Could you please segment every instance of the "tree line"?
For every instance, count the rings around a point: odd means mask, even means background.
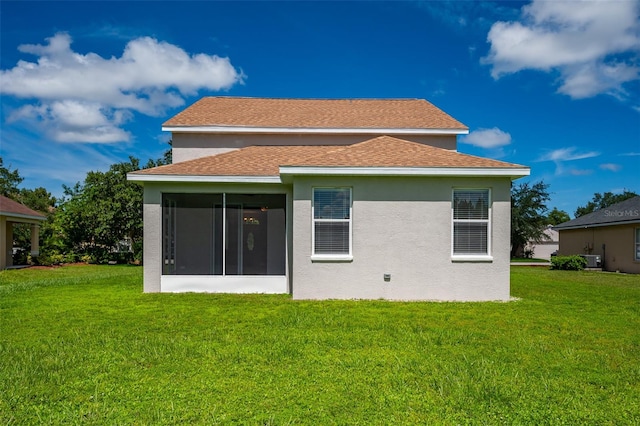
[[[131,157],[126,161],[111,165],[107,171],[89,171],[83,182],[78,182],[72,187],[63,185],[63,197],[58,199],[42,187],[32,189],[18,188],[24,179],[17,170],[4,165],[0,156],[0,194],[19,202],[36,211],[43,213],[47,217],[40,227],[40,254],[37,259],[30,259],[30,229],[26,225],[14,224],[14,247],[22,248],[14,254],[14,264],[22,264],[29,262],[47,264],[68,263],[82,261],[92,263],[121,262],[142,262],[142,229],[143,187],[126,180],[127,173],[171,163],[171,155],[169,150],[160,160],[149,160],[142,168],[139,159]]]
[[[150,160],[141,168],[139,159],[131,156],[128,161],[112,164],[106,172],[94,171],[88,172],[83,182],[77,182],[73,187],[63,186],[63,197],[58,199],[41,186],[34,189],[18,188],[23,180],[17,169],[11,170],[10,166],[5,167],[0,156],[0,193],[46,215],[46,221],[41,225],[40,240],[40,256],[36,259],[29,259],[30,243],[29,227],[14,224],[14,246],[25,249],[17,252],[14,263],[35,262],[49,264],[81,261],[99,263],[111,261],[122,262],[141,262],[143,229],[142,219],[143,201],[143,189],[141,185],[127,181],[126,176],[129,172],[171,163],[171,151],[167,150],[162,159]],[[570,220],[569,213],[555,208],[548,210],[547,205],[550,199],[549,185],[542,181],[534,183],[527,182],[511,186],[511,254],[514,258],[529,241],[540,242],[544,240],[544,231],[548,225],[556,225]],[[635,192],[625,190],[621,195],[610,192],[596,193],[586,205],[578,207],[574,213],[576,218],[635,196]]]

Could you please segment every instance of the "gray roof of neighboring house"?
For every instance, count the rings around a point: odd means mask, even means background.
[[[618,225],[634,223],[640,223],[640,195],[626,200],[577,218],[573,220],[556,225],[554,229],[559,230],[594,227]]]

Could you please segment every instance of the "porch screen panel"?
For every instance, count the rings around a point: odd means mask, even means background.
[[[285,275],[286,255],[286,225],[285,212],[286,196],[282,194],[226,194],[225,255],[225,275]]]
[[[222,206],[222,194],[163,194],[163,209],[163,273],[179,275],[213,275],[221,273],[222,253],[215,239],[221,239],[220,231],[222,218],[220,209],[213,206]]]

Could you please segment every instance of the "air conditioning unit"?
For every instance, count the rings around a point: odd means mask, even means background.
[[[587,268],[600,268],[602,265],[601,260],[601,256],[599,255],[581,255],[581,257],[585,258],[587,261]]]

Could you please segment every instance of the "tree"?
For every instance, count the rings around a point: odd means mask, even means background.
[[[146,169],[160,166],[172,164],[172,140],[169,140],[168,143],[171,147],[163,153],[163,157],[156,160],[150,159],[148,161],[144,168]]]
[[[544,240],[544,231],[547,220],[545,214],[547,210],[546,202],[550,199],[547,190],[549,186],[541,181],[530,186],[528,182],[516,186],[512,186],[511,193],[511,257],[514,257],[521,252],[528,241],[533,241],[538,242]]]
[[[126,174],[140,169],[138,159],[130,157],[128,162],[123,162],[112,165],[107,172],[93,171],[88,173],[83,183],[78,183],[73,187],[64,187],[65,199],[60,205],[57,222],[64,235],[66,248],[72,250],[77,254],[84,253],[92,255],[103,261],[122,241],[131,240],[135,256],[142,246],[142,207],[143,193],[140,185],[127,181]]]
[[[43,187],[39,187],[35,189],[20,189],[16,196],[16,200],[28,207],[36,211],[47,214],[55,207],[57,199]]]
[[[574,215],[577,218],[598,210],[634,197],[638,195],[634,192],[626,190],[620,194],[615,194],[611,192],[606,192],[602,194],[598,193],[595,193],[592,200],[585,205],[577,208]]]
[[[555,206],[552,211],[547,215],[547,224],[552,225],[557,225],[571,220],[569,214],[562,210],[557,209]]]
[[[0,194],[13,199],[18,192],[18,185],[24,180],[20,176],[18,170],[16,169],[12,171],[8,168],[3,166],[3,160],[0,156]]]

